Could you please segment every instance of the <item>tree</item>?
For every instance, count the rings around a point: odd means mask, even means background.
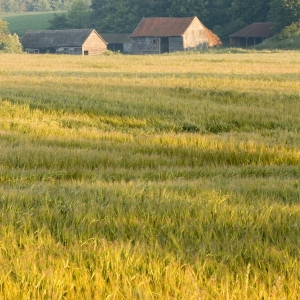
[[[0,10],[4,12],[12,12],[16,10],[16,4],[15,0],[3,0],[0,2],[2,2],[0,6]]]
[[[168,11],[169,16],[176,17],[192,17],[196,16],[205,24],[208,18],[208,14],[207,7],[208,2],[205,0],[173,0],[170,7]]]
[[[4,42],[2,51],[6,53],[22,53],[22,46],[19,40],[19,38],[17,34],[13,34],[13,35],[10,34],[7,38],[5,44]]]
[[[56,11],[60,10],[64,10],[65,8],[64,1],[60,0],[49,0],[49,3],[51,10]]]
[[[71,26],[68,21],[68,18],[66,14],[58,14],[54,13],[54,17],[50,20],[49,21],[50,26],[49,27],[50,30],[61,30],[70,28]]]
[[[36,11],[48,11],[50,10],[50,6],[48,1],[46,0],[33,0],[33,10]]]
[[[205,23],[206,26],[219,36],[228,36],[231,32],[230,24],[232,20],[229,11],[233,0],[216,0],[208,2],[208,4],[207,9],[209,13],[209,17],[208,18],[207,23]]]
[[[93,0],[91,6],[93,12],[92,17],[93,21],[93,25],[95,29],[100,32],[109,32],[113,33],[122,32],[132,32],[139,22],[143,16],[141,16],[141,5],[145,5],[139,0]]]
[[[67,15],[69,25],[70,23],[71,28],[79,28],[77,29],[83,28],[87,28],[90,22],[90,10],[88,6],[84,0],[75,0],[71,6],[70,9]]]
[[[10,34],[8,27],[8,23],[7,22],[0,19],[0,43],[4,41],[6,37]]]
[[[298,22],[300,18],[300,0],[271,0],[269,13],[267,18],[271,21],[277,22],[277,26],[276,27],[277,31],[279,31],[285,27],[290,25],[294,22]]]
[[[163,1],[159,0],[147,0],[143,1],[139,1],[141,2],[139,3],[141,14],[140,12],[140,17],[143,17],[143,11],[144,13],[144,17],[168,17],[169,15],[168,11],[171,7],[171,2],[173,1],[167,0]]]
[[[270,0],[233,0],[229,9],[229,13],[231,16],[232,24],[237,24],[236,29],[241,28],[239,27],[249,25],[254,22],[265,22],[267,19],[269,8]]]
[[[16,34],[12,35],[10,33],[8,29],[8,23],[0,19],[0,52],[13,53],[21,53],[22,51],[22,46],[17,35]]]

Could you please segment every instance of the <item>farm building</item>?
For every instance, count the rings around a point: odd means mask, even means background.
[[[155,54],[169,52],[206,48],[214,46],[219,46],[222,44],[219,38],[204,26],[197,17],[170,18],[166,17],[159,17],[157,18],[143,18],[131,35],[132,41],[132,53],[137,54]]]
[[[33,53],[53,53],[62,54],[85,55],[96,55],[102,53],[107,50],[107,44],[103,38],[93,29],[72,29],[70,30],[35,30],[27,31],[23,37],[22,36],[21,42],[25,51]]]
[[[266,39],[272,37],[273,33],[272,30],[274,27],[275,23],[273,22],[256,22],[230,35],[230,45],[237,46],[252,46],[258,44],[262,42]]]
[[[107,49],[114,52],[118,52],[118,51],[122,53],[131,53],[132,51],[132,41],[130,38],[130,33],[111,34],[107,33],[101,33],[101,35],[103,38],[107,43]]]

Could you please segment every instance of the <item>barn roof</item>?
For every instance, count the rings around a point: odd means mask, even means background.
[[[166,17],[158,17],[156,18],[143,18],[134,31],[131,35],[132,38],[137,37],[141,37],[150,36],[157,37],[178,36],[182,36],[194,19],[195,17],[172,18]]]
[[[256,22],[230,35],[229,37],[240,37],[244,38],[249,37],[260,37],[267,38],[272,36],[273,34],[272,30],[274,26],[277,23],[271,22]]]
[[[130,33],[121,33],[117,34],[107,33],[101,33],[102,38],[108,43],[130,43],[132,42],[130,38]]]
[[[24,48],[35,48],[39,49],[43,48],[60,47],[81,47],[93,31],[95,31],[99,37],[101,39],[105,42],[99,34],[93,29],[71,29],[69,30],[35,30],[27,31],[23,37],[22,36],[21,42]]]
[[[207,28],[204,25],[204,28],[206,32],[207,38],[208,36],[209,46],[212,47],[217,46],[221,46],[222,44],[222,43],[219,37]]]

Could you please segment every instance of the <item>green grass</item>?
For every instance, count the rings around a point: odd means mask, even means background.
[[[103,55],[95,57],[81,57],[46,55],[0,55],[0,88],[0,298],[7,299],[272,299],[296,299],[300,293],[299,237],[300,231],[300,135],[299,52],[277,52],[171,54],[156,56]]]
[[[300,36],[298,35],[299,36],[295,36],[279,40],[280,39],[272,38],[267,40],[261,44],[258,45],[254,47],[254,48],[258,50],[264,49],[277,50],[275,49],[288,50],[299,50],[300,48]]]
[[[27,30],[44,30],[48,29],[50,25],[49,20],[53,19],[54,13],[59,13],[57,12],[41,12],[43,13],[34,12],[32,13],[0,13],[0,18],[3,20],[8,22],[8,27],[11,34],[17,33],[16,34],[20,37],[24,35]]]

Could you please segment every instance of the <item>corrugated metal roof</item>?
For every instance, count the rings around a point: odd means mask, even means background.
[[[242,38],[251,37],[258,37],[267,38],[272,36],[273,34],[272,29],[276,23],[272,22],[256,22],[230,35],[229,37],[244,37]]]
[[[157,18],[143,18],[134,31],[131,35],[132,38],[149,36],[154,37],[180,36],[182,36],[186,30],[191,24],[195,17],[173,18],[159,17]]]
[[[71,29],[69,30],[35,30],[27,31],[23,37],[22,36],[21,42],[24,48],[40,49],[44,48],[61,47],[81,47],[93,31],[95,31],[103,41],[104,41],[98,33],[93,29]]]

